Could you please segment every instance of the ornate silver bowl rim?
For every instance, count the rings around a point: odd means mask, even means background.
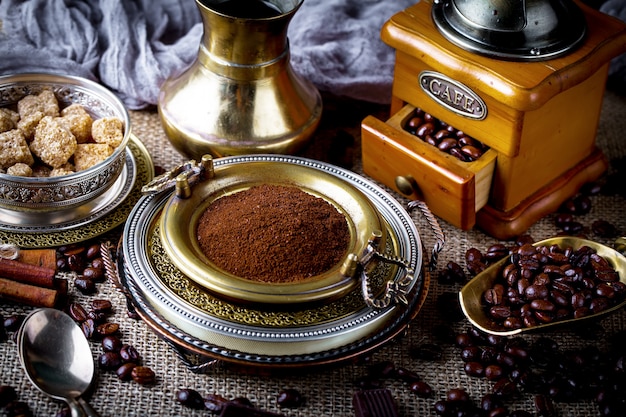
[[[124,127],[124,137],[122,142],[108,158],[86,170],[58,177],[21,177],[0,173],[0,207],[24,211],[52,211],[72,208],[96,198],[110,188],[122,171],[125,161],[126,149],[131,133],[130,115],[120,99],[107,89],[93,81],[80,77],[46,73],[26,73],[0,76],[0,107],[12,106],[23,97],[30,94],[37,94],[45,88],[52,89],[62,108],[73,103],[81,104],[93,117],[116,117],[122,120]]]

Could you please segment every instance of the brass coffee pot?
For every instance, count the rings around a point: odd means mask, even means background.
[[[314,133],[321,117],[322,103],[319,92],[310,82],[299,77],[290,66],[290,52],[287,34],[289,23],[304,0],[239,1],[235,0],[195,0],[203,18],[204,32],[196,61],[180,76],[168,79],[161,88],[158,105],[159,114],[165,131],[173,146],[186,157],[198,159],[207,153],[216,157],[260,153],[273,153],[290,154],[300,149]]]

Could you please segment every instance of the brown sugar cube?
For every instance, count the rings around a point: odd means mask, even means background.
[[[58,102],[52,91],[48,90],[44,90],[37,95],[28,95],[19,100],[17,104],[17,109],[21,119],[30,114],[37,112],[42,112],[46,116],[59,116],[59,107]]]
[[[53,168],[57,168],[65,164],[74,153],[77,145],[76,140],[70,131],[66,129],[54,118],[46,115],[40,122],[35,130],[34,138],[30,145],[31,152],[45,163]]]
[[[52,169],[49,174],[49,177],[56,177],[70,174],[75,173],[74,166],[69,162],[64,165],[60,167]]]
[[[9,109],[5,108],[0,108],[0,132],[5,132],[16,128],[19,120],[19,113]]]
[[[21,130],[24,136],[27,141],[32,141],[34,136],[36,127],[44,116],[44,113],[40,111],[35,111],[37,112],[30,113],[21,117],[17,124],[17,128]]]
[[[18,101],[17,106],[17,110],[21,118],[23,118],[28,115],[37,112],[43,112],[43,106],[39,99],[36,95],[27,95]]]
[[[0,168],[6,169],[11,166],[17,163],[24,163],[28,165],[32,165],[34,160],[23,134],[19,129],[14,129],[7,132],[0,133]]]
[[[74,156],[74,165],[77,172],[87,169],[96,164],[104,160],[113,153],[113,148],[106,144],[89,143],[87,144],[78,144]]]
[[[28,165],[24,163],[17,163],[12,166],[8,168],[6,174],[14,176],[31,177],[33,176],[33,172],[32,168]]]
[[[124,128],[123,123],[120,119],[112,117],[104,117],[93,121],[92,127],[92,135],[94,142],[107,144],[114,148],[120,145],[123,139],[124,133]]]
[[[61,117],[73,114],[88,114],[84,107],[80,104],[78,103],[74,103],[66,107],[61,110]]]
[[[61,111],[61,116],[59,120],[63,125],[65,127],[75,136],[77,143],[87,143],[91,138],[91,132],[93,120],[87,111],[79,104],[72,104]]]
[[[46,116],[52,116],[54,117],[59,116],[59,104],[53,91],[49,90],[44,90],[39,93],[38,98],[42,106],[43,112]]]

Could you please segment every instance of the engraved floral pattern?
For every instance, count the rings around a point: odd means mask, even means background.
[[[314,325],[338,319],[366,306],[359,288],[355,289],[340,300],[301,310],[297,309],[280,311],[256,309],[223,301],[210,293],[183,274],[170,260],[161,243],[159,230],[156,224],[150,232],[147,251],[151,263],[157,273],[158,278],[173,292],[179,297],[193,306],[215,317],[239,324],[285,328]],[[372,288],[379,289],[391,274],[395,273],[397,268],[387,263],[380,263],[374,270],[371,275]],[[388,237],[386,250],[394,254],[393,239]]]

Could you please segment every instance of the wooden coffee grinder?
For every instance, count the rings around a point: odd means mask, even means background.
[[[384,122],[370,115],[362,123],[362,151],[364,173],[410,198],[418,198],[426,202],[437,216],[464,230],[477,226],[493,237],[510,239],[523,233],[540,218],[556,210],[566,200],[576,194],[583,184],[596,180],[606,171],[608,164],[595,141],[610,60],[626,51],[626,25],[617,19],[570,0],[423,0],[390,18],[381,31],[382,40],[396,50],[396,55],[390,119]],[[405,127],[416,108],[482,143],[486,150],[472,162],[462,161],[408,132]]]

